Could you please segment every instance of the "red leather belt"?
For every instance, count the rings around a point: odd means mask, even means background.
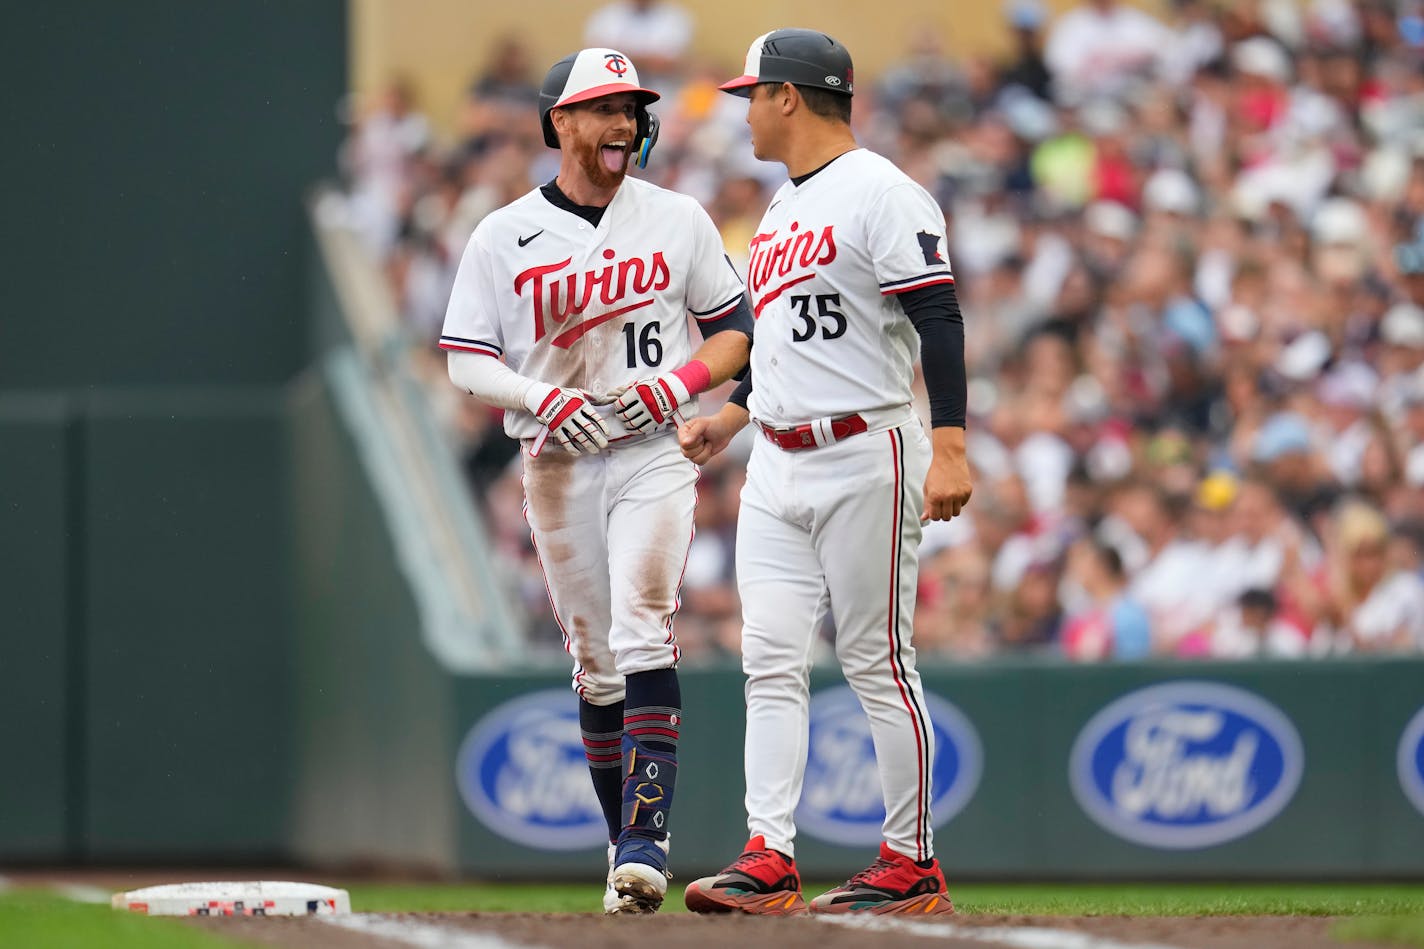
[[[777,428],[758,422],[759,427],[768,440],[784,451],[798,451],[819,447],[814,430],[814,422],[786,428]],[[834,442],[853,435],[866,432],[868,428],[866,421],[858,414],[847,415],[830,421],[830,433]]]

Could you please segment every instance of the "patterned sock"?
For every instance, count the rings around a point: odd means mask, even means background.
[[[627,677],[622,748],[623,776],[621,826],[622,835],[660,840],[666,837],[677,771],[677,745],[682,717],[679,683],[675,669],[664,669],[632,674]]]
[[[622,794],[624,779],[622,746],[624,703],[620,701],[607,706],[595,706],[580,698],[579,703],[579,716],[585,752],[595,792],[607,823],[610,841],[615,841],[621,829]]]

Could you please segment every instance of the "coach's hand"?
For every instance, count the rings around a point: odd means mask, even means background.
[[[671,419],[679,407],[691,399],[691,394],[681,379],[675,373],[666,373],[655,377],[636,381],[621,390],[615,390],[614,412],[629,429],[646,434]]]
[[[678,430],[679,445],[685,457],[699,465],[704,465],[715,455],[724,450],[738,431],[748,423],[749,416],[746,410],[732,403],[728,403],[715,415],[708,417],[697,417],[680,426]]]
[[[537,405],[530,407],[531,412],[542,422],[558,444],[571,454],[593,454],[607,447],[610,433],[605,422],[591,410],[587,396],[579,390],[553,387],[546,392],[532,393],[529,400],[542,396]],[[530,455],[537,455],[545,439],[541,436]]]
[[[968,502],[972,492],[972,485],[965,445],[965,433],[963,428],[945,426],[932,428],[933,453],[924,488],[924,509],[920,520],[948,520],[958,515]]]

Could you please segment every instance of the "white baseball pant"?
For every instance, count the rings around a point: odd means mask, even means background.
[[[576,456],[547,448],[532,458],[528,440],[523,450],[525,510],[556,618],[574,662],[573,687],[580,697],[597,706],[624,699],[624,675],[674,666],[679,656],[672,625],[679,601],[679,589],[692,537],[697,468],[681,454],[671,429],[619,443],[596,455]]]
[[[816,631],[828,605],[836,627],[836,652],[846,678],[868,716],[886,805],[884,836],[894,850],[924,860],[933,854],[929,804],[933,739],[911,643],[924,482],[933,448],[919,423],[913,421],[891,430],[861,434],[812,450],[787,452],[758,436],[749,463],[738,522],[736,563],[744,616],[743,667],[747,676],[746,805],[751,835],[763,835],[769,847],[794,856],[794,812],[801,794],[808,747],[809,670]]]

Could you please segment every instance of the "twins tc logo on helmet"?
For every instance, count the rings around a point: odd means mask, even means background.
[[[617,52],[605,54],[605,68],[616,75],[622,77],[628,72],[629,67],[627,59]]]
[[[571,693],[563,689],[549,689],[525,695],[496,707],[473,725],[458,749],[455,772],[456,784],[469,810],[491,831],[516,843],[548,850],[575,850],[606,844],[607,827],[589,777],[576,703]]]
[[[1424,708],[1421,708],[1408,723],[1403,732],[1398,746],[1396,760],[1398,777],[1403,791],[1412,804],[1424,815]]]
[[[1304,758],[1300,737],[1289,719],[1275,706],[1249,691],[1217,683],[1184,681],[1139,689],[1107,705],[1084,726],[1072,748],[1069,764],[1070,786],[1080,805],[1091,819],[1114,835],[1142,845],[1166,849],[1196,849],[1235,840],[1265,826],[1289,804],[1302,777]]]
[[[879,842],[886,813],[869,723],[853,691],[844,685],[816,692],[810,704],[810,736],[802,797],[795,815],[797,826],[816,837],[833,843],[856,846]],[[983,758],[980,740],[972,724],[954,705],[928,692],[924,696],[935,737],[935,755],[931,767],[932,808],[935,826],[942,826],[960,812],[974,796],[981,775]]]

